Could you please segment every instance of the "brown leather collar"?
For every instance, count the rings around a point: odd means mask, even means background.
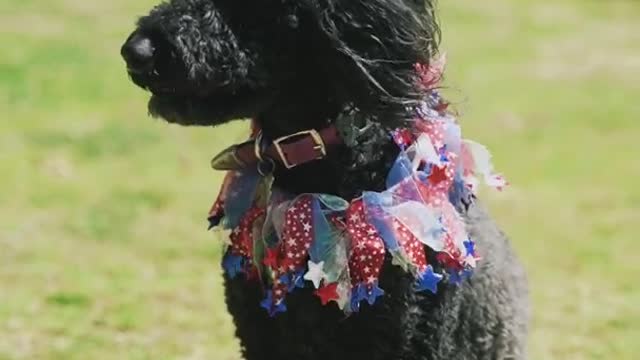
[[[269,165],[279,164],[287,169],[290,169],[303,164],[326,157],[330,150],[344,143],[336,127],[332,125],[320,130],[310,129],[288,135],[269,141],[263,137],[260,131],[254,139],[241,144],[234,145],[224,150],[212,159],[211,164],[215,170],[239,170],[255,165]]]

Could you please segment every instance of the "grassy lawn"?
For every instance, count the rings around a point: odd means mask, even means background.
[[[0,359],[240,359],[229,318],[224,309],[219,268],[219,234],[206,233],[204,217],[217,190],[221,176],[209,170],[208,161],[221,147],[243,138],[240,124],[217,129],[185,129],[150,120],[146,115],[146,96],[128,83],[118,51],[136,16],[150,7],[152,1],[12,0],[0,3],[0,291]],[[444,43],[449,59],[448,85],[450,96],[462,114],[467,136],[490,145],[498,167],[514,185],[505,193],[484,195],[497,220],[511,236],[529,271],[534,305],[530,350],[531,359],[640,359],[640,270],[637,225],[640,221],[640,144],[640,3],[631,1],[562,0],[543,2],[528,0],[441,0]]]

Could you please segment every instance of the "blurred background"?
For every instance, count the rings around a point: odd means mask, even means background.
[[[149,119],[146,113],[147,96],[128,82],[118,48],[131,30],[136,16],[145,13],[154,1],[8,0],[0,2],[0,359],[240,359],[230,320],[224,308],[219,267],[220,235],[206,232],[206,213],[218,189],[221,174],[209,170],[209,159],[222,148],[245,137],[242,124],[215,129],[185,129]],[[441,0],[441,19],[448,66],[446,85],[461,116],[467,137],[489,145],[498,169],[506,174],[513,186],[501,193],[484,192],[484,198],[498,222],[509,235],[528,269],[534,306],[529,350],[531,359],[640,359],[640,268],[638,228],[640,221],[640,145],[640,2],[581,0]]]

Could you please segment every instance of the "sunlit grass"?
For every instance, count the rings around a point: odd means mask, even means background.
[[[239,359],[232,326],[224,308],[218,264],[219,236],[205,232],[204,216],[217,191],[221,175],[210,171],[207,160],[220,148],[242,138],[241,124],[217,129],[183,129],[146,117],[146,96],[128,83],[119,56],[119,45],[130,30],[135,17],[150,7],[150,1],[23,0],[0,3],[0,220],[0,359]],[[484,1],[441,1],[445,45],[449,60],[447,82],[449,94],[462,114],[466,135],[490,145],[497,165],[514,185],[506,192],[484,194],[498,222],[511,236],[529,271],[534,308],[530,349],[531,359],[635,359],[640,353],[640,303],[637,225],[640,218],[640,169],[638,137],[640,133],[640,3],[629,1]]]

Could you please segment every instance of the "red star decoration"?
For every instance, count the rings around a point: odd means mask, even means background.
[[[431,169],[431,172],[428,178],[431,184],[438,184],[448,179],[446,171],[447,167],[445,166],[440,167],[435,165],[433,165]]]
[[[320,299],[322,305],[325,305],[332,301],[336,301],[340,298],[337,292],[338,283],[332,283],[322,287],[314,292]]]
[[[267,249],[266,254],[263,260],[263,264],[268,267],[272,269],[277,268],[278,264],[278,252],[277,248],[273,249]]]

